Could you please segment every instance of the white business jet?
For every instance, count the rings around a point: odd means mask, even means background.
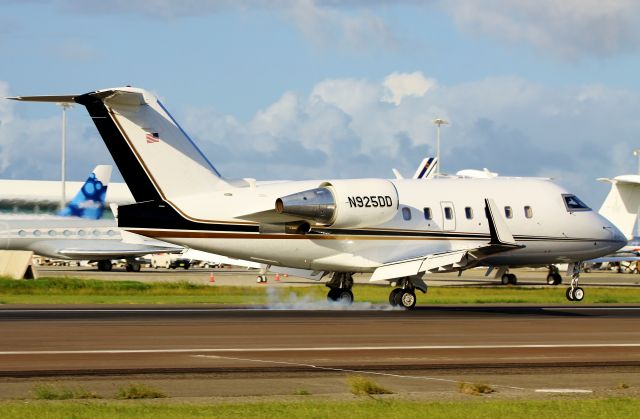
[[[572,262],[576,269],[566,296],[572,300],[583,300],[584,292],[578,283],[580,262],[611,253],[626,244],[625,236],[610,222],[591,209],[571,193],[547,179],[501,177],[482,179],[449,178],[417,179],[331,179],[279,182],[257,182],[251,179],[233,180],[224,179],[153,94],[140,88],[120,87],[78,95],[15,97],[16,100],[48,102],[74,102],[85,106],[137,202],[119,208],[118,226],[127,231],[200,250],[271,265],[331,273],[329,299],[352,302],[353,272],[372,272],[371,281],[389,281],[398,284],[389,297],[391,304],[411,309],[416,305],[415,289],[426,292],[427,286],[422,278],[427,273],[461,271],[478,266],[525,266]]]

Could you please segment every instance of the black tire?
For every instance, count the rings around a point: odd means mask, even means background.
[[[328,293],[327,295],[327,299],[329,302],[333,302],[337,301],[338,297],[338,294],[340,290],[339,288],[331,288]]]
[[[99,271],[111,271],[112,269],[112,264],[110,260],[99,260],[97,266]]]
[[[517,285],[517,276],[514,274],[510,274],[508,275],[509,279],[509,284],[513,285]]]
[[[503,274],[501,278],[501,281],[502,285],[508,285],[510,281],[509,274]]]
[[[389,295],[389,302],[391,306],[397,306],[397,303],[395,302],[395,298],[398,293],[402,291],[402,289],[400,288],[396,288],[392,290]]]
[[[187,263],[184,265],[184,269],[187,270],[189,269],[190,265],[191,264]]]
[[[583,300],[584,296],[584,290],[580,287],[576,287],[573,292],[573,301],[575,301],[579,302]]]
[[[342,304],[350,305],[353,304],[354,298],[353,294],[350,289],[343,288],[339,288],[341,289],[338,289],[336,301]]]
[[[570,287],[568,288],[567,289],[565,294],[568,301],[574,301],[572,288]]]
[[[125,268],[126,271],[128,272],[132,272],[134,270],[132,264],[128,263],[126,263]]]
[[[556,279],[554,275],[549,273],[546,279],[548,285],[557,285],[556,283]]]
[[[415,307],[417,299],[415,293],[411,291],[404,289],[397,293],[394,299],[397,305],[409,310],[413,309]]]
[[[555,273],[554,276],[554,281],[553,285],[558,285],[562,284],[562,277],[559,273]]]

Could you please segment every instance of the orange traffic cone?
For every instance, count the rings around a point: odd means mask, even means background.
[[[280,274],[276,273],[275,277],[275,281],[280,281]]]
[[[210,283],[215,283],[215,279],[213,273],[210,273],[209,280]]]

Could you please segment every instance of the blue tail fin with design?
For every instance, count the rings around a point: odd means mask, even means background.
[[[105,201],[108,184],[111,176],[112,166],[108,165],[98,165],[91,174],[78,192],[69,204],[57,214],[61,216],[72,216],[90,219],[100,219],[105,209]]]

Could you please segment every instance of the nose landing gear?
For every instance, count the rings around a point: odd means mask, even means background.
[[[570,287],[566,291],[566,298],[570,301],[574,301],[578,302],[583,300],[585,294],[583,289],[579,285],[579,278],[582,266],[582,262],[573,264],[571,282]]]

